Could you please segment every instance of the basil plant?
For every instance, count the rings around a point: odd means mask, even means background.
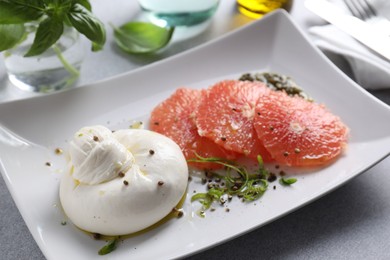
[[[87,0],[0,0],[0,52],[12,48],[24,40],[27,34],[26,25],[33,22],[38,24],[33,43],[24,56],[29,57],[41,54],[57,42],[63,33],[65,26],[73,27],[92,42],[92,51],[98,51],[102,49],[106,40],[106,34],[104,24],[91,12],[91,3]]]

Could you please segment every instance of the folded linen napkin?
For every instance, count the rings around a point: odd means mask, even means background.
[[[321,26],[316,26],[309,28],[309,33],[317,46],[326,53],[329,52],[338,55],[343,56],[349,64],[355,81],[363,87],[369,89],[381,89],[390,88],[390,62],[376,54],[353,38],[332,25],[328,24]],[[390,1],[386,0],[368,0],[377,11],[378,15],[390,18]],[[350,13],[342,0],[327,0],[335,4],[336,4],[346,12]],[[390,27],[383,26],[387,29],[390,37]]]

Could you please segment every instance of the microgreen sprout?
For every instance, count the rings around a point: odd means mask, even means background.
[[[284,185],[290,185],[298,181],[297,180],[296,178],[288,178],[288,179],[283,177],[280,179],[280,183]]]
[[[247,167],[240,165],[228,160],[214,157],[209,157],[207,158],[196,155],[196,159],[191,159],[187,162],[208,163],[212,162],[224,166],[225,171],[223,175],[213,171],[209,172],[209,174],[212,178],[220,180],[209,187],[208,191],[204,193],[198,193],[192,196],[191,202],[198,201],[202,204],[202,211],[209,209],[214,202],[218,202],[222,204],[226,201],[222,198],[226,195],[230,197],[236,196],[242,199],[243,201],[248,202],[254,201],[258,199],[264,194],[268,187],[268,183],[267,179],[269,175],[268,171],[265,167],[261,156],[257,156],[257,170],[252,173],[248,171]]]
[[[105,255],[110,253],[116,249],[116,247],[118,239],[116,237],[115,239],[109,240],[107,244],[101,248],[98,252],[99,255]]]

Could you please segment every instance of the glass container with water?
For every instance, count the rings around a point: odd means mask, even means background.
[[[138,0],[142,8],[147,14],[152,22],[161,26],[190,26],[194,25],[199,24],[208,20],[215,12],[219,4],[219,0]]]

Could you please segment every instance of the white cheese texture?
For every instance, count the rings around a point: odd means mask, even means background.
[[[158,133],[142,129],[126,129],[113,132],[103,126],[92,126],[83,128],[76,132],[70,144],[69,152],[70,158],[70,171],[63,176],[60,186],[60,198],[63,209],[70,220],[78,227],[89,232],[112,236],[130,234],[144,229],[154,224],[169,214],[180,201],[186,191],[188,180],[188,167],[185,159],[178,145],[170,139]]]

